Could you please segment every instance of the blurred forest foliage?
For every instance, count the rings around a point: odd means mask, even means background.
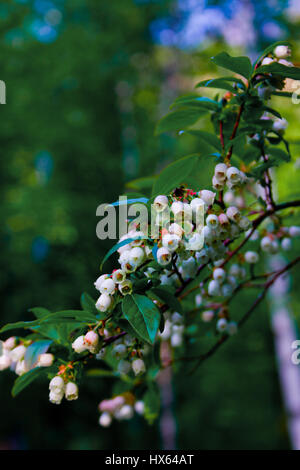
[[[86,291],[95,296],[93,281],[98,276],[100,260],[113,242],[96,239],[96,208],[101,203],[115,200],[128,189],[125,184],[133,178],[153,175],[174,159],[189,153],[211,151],[210,147],[192,137],[168,135],[154,137],[155,125],[177,95],[193,92],[194,84],[200,80],[218,75],[218,70],[209,61],[209,57],[224,48],[235,55],[244,51],[241,45],[224,44],[224,37],[218,37],[190,49],[155,42],[159,20],[174,16],[175,2],[120,0],[102,3],[96,0],[48,1],[5,0],[0,7],[1,50],[1,78],[7,86],[7,104],[1,107],[0,143],[2,155],[0,177],[2,233],[1,238],[1,324],[31,317],[28,308],[42,305],[52,310],[78,307],[81,292]],[[174,411],[177,423],[177,448],[211,449],[285,448],[289,446],[284,412],[280,395],[268,310],[265,303],[241,332],[191,377],[174,376]],[[0,448],[129,449],[161,448],[158,423],[150,427],[140,418],[114,425],[109,429],[99,428],[96,402],[111,395],[113,379],[87,379],[81,388],[78,402],[56,407],[48,403],[47,385],[42,383],[30,388],[15,399],[9,397],[14,375],[6,371],[0,374],[0,400],[2,404],[0,428]],[[282,168],[277,176],[277,191],[280,199],[293,196],[299,180],[299,129],[300,107],[276,98],[276,104],[290,122],[288,136],[293,140],[294,160]],[[297,25],[282,16],[280,11],[281,24],[294,43],[294,60],[300,62],[300,53],[296,35]],[[210,164],[204,162],[199,187],[206,187]],[[251,52],[262,49],[269,40],[260,34]],[[300,312],[300,299],[296,292],[291,299],[294,312]],[[246,298],[235,304],[236,313],[250,300]],[[293,287],[300,281],[300,276],[293,273]],[[204,118],[200,123],[203,128],[210,128]]]

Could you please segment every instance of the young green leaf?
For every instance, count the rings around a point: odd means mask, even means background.
[[[278,75],[285,78],[290,78],[296,80],[300,80],[300,68],[288,66],[286,66],[277,62],[276,62],[271,63],[271,64],[258,67],[255,71],[254,75],[261,74],[267,74],[272,73],[270,74]]]

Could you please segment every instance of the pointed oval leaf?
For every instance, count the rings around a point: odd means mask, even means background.
[[[143,340],[153,345],[159,326],[161,314],[155,304],[146,296],[138,294],[126,295],[122,302],[122,310],[125,317],[129,322],[133,328]]]

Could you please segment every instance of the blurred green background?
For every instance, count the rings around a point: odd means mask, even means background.
[[[224,49],[233,54],[248,53],[253,57],[269,43],[282,39],[291,39],[294,45],[293,62],[300,62],[299,42],[300,6],[298,1],[225,1],[117,0],[109,2],[94,0],[5,0],[0,6],[1,50],[1,78],[7,85],[7,104],[1,106],[0,140],[1,144],[1,292],[1,324],[31,317],[27,309],[34,306],[43,306],[53,310],[78,307],[81,292],[86,291],[95,296],[93,281],[98,276],[100,260],[113,242],[96,239],[96,209],[99,204],[117,199],[130,179],[153,175],[173,160],[189,153],[211,150],[191,137],[168,135],[154,137],[155,125],[177,95],[192,92],[196,82],[220,73],[209,61],[210,56]],[[286,420],[279,388],[268,309],[265,303],[241,332],[192,376],[174,375],[174,414],[177,425],[177,448],[182,449],[275,449],[289,448]],[[21,449],[139,449],[163,448],[158,423],[151,427],[138,417],[127,423],[114,423],[110,429],[99,428],[97,402],[111,395],[113,381],[109,379],[87,379],[80,388],[80,400],[56,407],[48,403],[47,383],[34,384],[13,400],[9,394],[15,375],[7,371],[0,373],[0,448]],[[293,141],[294,161],[282,167],[277,176],[277,193],[281,199],[295,195],[299,179],[298,142],[300,106],[277,99],[275,104],[291,122],[287,134]],[[300,297],[295,293],[290,300],[294,312],[299,311]],[[206,187],[208,166],[204,164],[199,187]],[[235,309],[250,302],[251,292]],[[300,281],[300,276],[293,272],[293,287]],[[203,127],[210,127],[204,119]]]

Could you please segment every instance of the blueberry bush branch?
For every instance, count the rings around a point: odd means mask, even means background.
[[[176,99],[169,114],[160,120],[156,130],[157,134],[174,131],[191,135],[209,144],[213,151],[207,155],[193,154],[175,161],[154,177],[151,196],[142,194],[129,200],[128,204],[142,204],[151,221],[143,224],[137,219],[131,220],[127,231],[109,251],[102,262],[101,269],[111,255],[117,255],[117,266],[112,272],[100,274],[94,284],[98,300],[85,293],[81,297],[81,309],[55,312],[39,307],[30,310],[31,319],[3,326],[0,332],[4,335],[0,348],[0,370],[9,369],[18,375],[12,390],[13,397],[39,377],[48,377],[51,403],[60,404],[64,398],[74,400],[78,398],[79,385],[87,376],[97,380],[108,377],[116,379],[111,398],[99,397],[99,424],[105,428],[114,420],[130,419],[136,412],[152,423],[159,414],[160,400],[157,384],[161,370],[167,367],[179,368],[187,362],[195,362],[193,370],[214,354],[227,339],[235,334],[255,310],[277,278],[299,262],[299,257],[289,262],[278,272],[264,272],[264,258],[282,251],[290,252],[295,237],[300,236],[300,227],[285,224],[286,215],[299,209],[300,200],[277,202],[273,190],[273,168],[291,161],[290,147],[285,137],[286,121],[278,111],[269,106],[271,95],[290,96],[284,89],[286,78],[300,80],[300,69],[287,59],[291,53],[288,43],[270,45],[253,65],[247,57],[232,57],[224,51],[211,59],[214,64],[229,71],[230,75],[200,82],[196,89],[220,90],[214,98],[190,94]],[[250,308],[239,318],[233,318],[232,300],[245,290],[260,291]],[[213,174],[207,174],[207,188],[195,187],[195,176],[205,159],[215,162]],[[205,326],[217,340],[205,354],[191,355],[190,344],[201,345]],[[208,132],[198,128],[198,119],[209,115],[213,130]],[[162,354],[167,342],[171,357],[166,361]],[[16,336],[7,336],[10,330],[16,330]]]

